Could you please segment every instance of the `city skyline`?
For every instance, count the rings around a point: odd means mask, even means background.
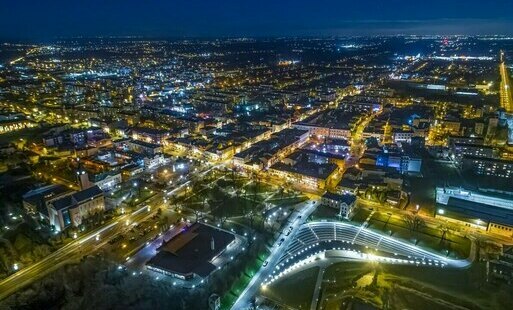
[[[0,309],[34,309],[309,310],[477,309],[509,310],[513,304],[513,20],[513,1],[407,1],[403,0],[319,1],[207,1],[121,0],[34,1],[23,0],[4,3],[0,15]]]

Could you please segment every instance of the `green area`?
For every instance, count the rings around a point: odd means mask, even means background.
[[[228,218],[246,216],[252,216],[259,217],[262,211],[271,204],[278,206],[290,206],[305,201],[307,198],[294,192],[287,192],[277,187],[265,183],[257,179],[253,180],[230,173],[217,174],[208,176],[203,180],[192,183],[184,196],[180,197],[176,200],[177,204],[194,211],[207,212],[218,218]]]
[[[289,206],[301,203],[309,199],[305,196],[301,195],[295,196],[297,195],[293,195],[289,197],[285,196],[282,198],[280,198],[280,195],[276,195],[276,196],[268,200],[268,202],[273,204],[277,206]]]
[[[35,128],[27,128],[16,131],[7,132],[7,133],[0,134],[0,144],[4,144],[9,143],[20,141],[20,139],[30,142],[41,142],[42,136],[45,130],[44,128],[33,127]]]
[[[513,298],[511,294],[513,287],[489,285],[486,281],[486,272],[484,264],[475,264],[469,269],[458,269],[423,267],[395,265],[385,265],[373,263],[337,263],[327,268],[323,278],[322,297],[322,309],[339,309],[343,303],[351,302],[355,300],[372,306],[376,308],[401,309],[452,309],[459,307],[470,309],[509,309]]]
[[[280,305],[285,305],[297,309],[310,309],[316,282],[319,270],[319,267],[315,267],[294,274],[279,281],[278,281],[267,287],[262,292],[265,297]]]
[[[177,305],[182,309],[208,309],[208,297],[210,293],[203,287],[199,287],[193,290],[180,288],[172,285],[172,281],[166,278],[156,280],[154,276],[144,273],[135,275],[129,270],[123,268],[119,269],[117,264],[113,264],[105,259],[95,256],[89,256],[76,263],[67,265],[53,272],[44,278],[37,281],[26,290],[21,290],[0,302],[0,309],[151,309],[177,309]]]
[[[310,216],[310,219],[314,221],[318,220],[327,219],[333,220],[335,219],[339,219],[339,210],[334,208],[329,207],[324,205],[319,205]]]
[[[395,215],[390,212],[376,211],[372,216],[369,222],[368,228],[417,245],[453,258],[467,258],[470,252],[471,242],[469,239],[461,236],[447,226],[443,225],[439,227],[430,227],[424,224],[421,218],[413,215]],[[351,220],[357,223],[363,223],[373,211],[364,208],[359,208]]]
[[[256,258],[252,259],[245,267],[241,275],[232,285],[227,293],[223,297],[221,300],[221,309],[230,309],[231,307],[236,301],[238,297],[244,290],[251,280],[253,276],[257,273],[268,256],[267,250],[261,250],[256,256]]]
[[[13,229],[7,230],[4,232],[0,239],[0,276],[3,277],[7,276],[13,272],[13,268],[16,263],[19,269],[43,258],[50,254],[55,248],[52,244],[43,239],[36,230],[34,230],[32,226],[26,223],[21,223]]]
[[[249,283],[251,279],[252,278],[245,274],[239,278],[231,287],[228,293],[224,295],[222,299],[221,300],[221,308],[224,309],[230,309],[231,307],[236,301],[239,295],[243,292],[245,288]]]

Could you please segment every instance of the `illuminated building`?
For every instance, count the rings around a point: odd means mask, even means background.
[[[327,192],[321,197],[321,204],[339,210],[339,216],[347,218],[351,214],[355,204],[356,200],[356,196],[352,194],[345,194],[341,195]]]
[[[216,228],[198,223],[196,223],[189,227],[185,227],[181,233],[169,240],[163,242],[162,246],[157,249],[158,253],[146,263],[147,268],[167,275],[185,280],[189,280],[196,276],[204,278],[213,273],[217,267],[211,262],[218,257],[235,242],[235,235]]]
[[[467,170],[471,171],[475,174],[485,176],[507,178],[513,178],[513,161],[491,158],[468,156],[463,156],[463,170]]]
[[[466,190],[466,189],[451,187],[436,187],[436,195],[437,209],[435,213],[435,217],[443,219],[447,221],[471,228],[490,232],[490,233],[513,237],[513,196],[509,195],[501,195],[483,192]]]
[[[78,192],[73,192],[68,195],[55,200],[49,203],[47,207],[50,224],[54,226],[57,231],[61,231],[68,227],[72,226],[76,227],[80,225],[85,218],[95,213],[104,211],[105,207],[103,191],[97,186],[94,186]]]

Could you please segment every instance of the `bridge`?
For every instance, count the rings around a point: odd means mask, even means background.
[[[275,266],[275,271],[267,277],[264,283],[269,284],[287,274],[298,266],[317,259],[337,260],[344,259],[356,261],[378,261],[382,263],[397,264],[406,264],[420,266],[459,268],[466,268],[472,263],[465,259],[453,259],[417,246],[368,229],[364,227],[344,222],[327,222],[311,222],[302,225],[278,260]]]

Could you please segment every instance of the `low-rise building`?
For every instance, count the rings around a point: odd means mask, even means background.
[[[52,184],[35,189],[30,191],[26,193],[22,196],[22,202],[25,209],[29,214],[36,214],[41,213],[47,217],[47,206],[50,202],[70,193],[70,189],[63,185],[58,185]]]
[[[330,192],[326,192],[321,199],[321,204],[339,210],[339,216],[347,218],[352,213],[356,200],[356,196],[352,194],[335,194]]]
[[[330,163],[324,164],[320,164],[309,162],[300,162],[294,165],[290,165],[280,162],[278,162],[269,168],[270,175],[284,179],[296,185],[307,187],[316,190],[321,189],[325,189],[328,183],[332,180],[338,179],[339,168],[336,164]]]
[[[341,139],[349,139],[351,136],[351,124],[355,123],[355,119],[361,114],[358,112],[350,112],[340,109],[332,109],[319,112],[301,121],[293,124],[292,127],[302,130],[309,130],[310,135],[324,138]]]
[[[422,158],[411,151],[405,151],[401,150],[396,152],[382,152],[376,155],[376,165],[381,166],[393,168],[399,172],[403,174],[408,173],[419,173],[421,170],[422,162]]]
[[[234,165],[242,169],[251,170],[266,169],[281,159],[286,157],[295,150],[305,144],[309,138],[309,132],[305,130],[293,129],[285,129],[277,133],[272,134],[270,139],[261,141],[253,145],[249,148],[236,154],[233,159]]]
[[[131,151],[141,154],[152,156],[162,153],[162,145],[158,144],[151,143],[143,141],[136,140],[132,140],[127,143],[128,146]]]
[[[170,160],[168,158],[161,154],[157,154],[157,155],[149,157],[145,157],[143,161],[144,163],[144,169],[153,169],[169,163]]]
[[[477,229],[509,237],[513,237],[513,196],[507,195],[494,195],[477,191],[466,190],[461,188],[444,187],[437,187],[436,194],[437,209],[434,217],[440,218],[471,228]]]
[[[211,262],[219,256],[236,241],[234,235],[223,230],[199,223],[195,223],[173,238],[165,242],[157,249],[158,253],[146,263],[147,268],[167,275],[185,280],[189,280],[196,276],[203,278],[208,277],[217,267]]]
[[[115,171],[94,174],[90,174],[82,169],[77,172],[77,177],[81,189],[86,189],[91,187],[98,186],[101,190],[106,191],[110,190],[122,182],[121,172]]]
[[[81,191],[75,192],[50,202],[47,207],[50,224],[54,226],[57,231],[61,231],[71,226],[77,227],[82,224],[82,221],[91,215],[98,212],[102,212],[105,210],[104,193],[98,186],[94,186]]]
[[[143,141],[148,143],[159,144],[164,144],[165,140],[169,137],[169,132],[165,130],[156,129],[144,127],[136,127],[132,129],[132,138],[135,140]]]

